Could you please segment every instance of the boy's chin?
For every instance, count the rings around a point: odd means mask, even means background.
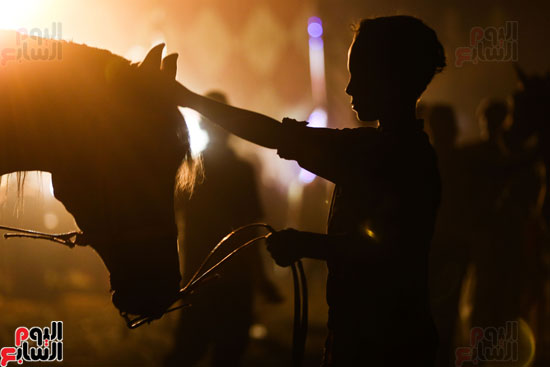
[[[378,120],[379,118],[378,114],[370,111],[366,111],[360,110],[361,111],[356,111],[356,115],[358,120],[364,122],[373,122]]]

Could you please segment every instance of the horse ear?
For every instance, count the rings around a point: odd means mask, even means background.
[[[513,65],[517,76],[522,85],[525,86],[528,80],[527,74],[520,68],[518,63],[514,63]]]
[[[149,70],[159,70],[161,66],[162,53],[165,46],[165,43],[160,43],[151,49],[146,56],[143,61],[139,64],[140,69]]]
[[[162,60],[162,65],[161,70],[165,73],[171,78],[174,79],[176,78],[177,68],[177,64],[178,54],[174,53],[167,56]]]

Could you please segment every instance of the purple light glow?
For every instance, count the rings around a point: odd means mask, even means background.
[[[322,36],[323,32],[322,22],[320,18],[318,17],[310,17],[308,21],[308,32],[311,37],[315,38],[319,38]]]

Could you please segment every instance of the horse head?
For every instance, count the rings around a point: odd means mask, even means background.
[[[169,305],[177,299],[181,279],[177,250],[177,228],[174,216],[174,195],[185,195],[185,188],[192,185],[194,165],[190,152],[187,129],[174,97],[177,55],[162,57],[163,45],[155,46],[142,62],[134,64],[107,51],[68,42],[48,40],[62,47],[62,58],[53,61],[27,60],[11,63],[0,69],[0,82],[12,87],[3,102],[6,119],[2,130],[15,142],[7,151],[11,158],[0,162],[0,173],[33,170],[51,171],[55,195],[74,217],[83,234],[82,239],[98,253],[109,271],[113,302],[123,315],[130,314],[153,318],[160,317]],[[28,38],[29,48],[40,47],[37,38]]]

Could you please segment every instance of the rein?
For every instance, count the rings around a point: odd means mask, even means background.
[[[134,329],[161,317],[169,313],[192,305],[188,304],[173,306],[176,302],[190,294],[200,285],[220,276],[213,272],[242,250],[260,241],[268,238],[275,230],[269,225],[262,223],[253,223],[238,228],[226,235],[222,240],[217,243],[185,286],[179,290],[171,305],[157,317],[149,316],[139,316],[133,319],[125,312],[120,313],[125,320],[128,328]],[[299,260],[291,266],[294,288],[294,318],[293,333],[292,366],[297,367],[302,365],[304,355],[308,324],[308,295],[306,278],[302,262]],[[4,233],[4,239],[17,238],[25,238],[47,240],[73,248],[77,246],[86,246],[84,232],[77,231],[55,234],[51,234],[8,226],[0,226],[0,230],[13,231],[14,233]],[[253,238],[236,248],[211,267],[206,269],[207,262],[219,251],[221,246],[236,234],[248,228],[263,228],[269,231],[267,234]]]

